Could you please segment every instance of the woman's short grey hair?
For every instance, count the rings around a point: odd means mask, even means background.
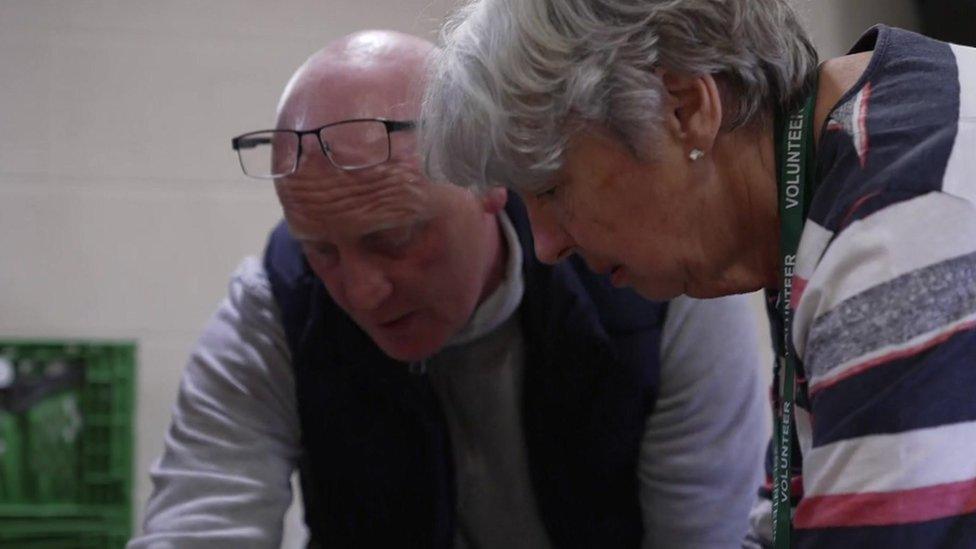
[[[600,124],[615,132],[639,156],[646,157],[660,131],[663,88],[658,67],[695,75],[712,74],[720,84],[725,112],[724,128],[731,129],[762,119],[775,110],[793,108],[809,90],[817,63],[817,54],[786,0],[480,0],[467,5],[452,17],[442,33],[443,48],[432,60],[422,116],[423,155],[430,175],[466,186],[503,185],[534,193],[560,168],[568,139],[578,122]]]

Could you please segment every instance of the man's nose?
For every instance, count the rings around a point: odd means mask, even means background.
[[[535,251],[537,258],[544,263],[553,264],[571,254],[575,245],[573,241],[552,214],[545,212],[535,197],[528,197],[525,201],[529,217],[534,241]]]
[[[393,288],[392,284],[384,271],[366,258],[358,257],[347,257],[343,264],[343,269],[345,296],[349,307],[358,311],[375,311],[391,295]]]

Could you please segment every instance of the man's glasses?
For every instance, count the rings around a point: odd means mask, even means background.
[[[245,133],[232,139],[232,146],[238,153],[243,171],[248,176],[263,179],[285,177],[295,173],[302,151],[302,136],[309,134],[316,134],[322,151],[335,167],[344,170],[359,170],[387,162],[391,155],[391,133],[416,128],[416,121],[400,121],[377,118],[345,120],[308,130],[267,130]]]

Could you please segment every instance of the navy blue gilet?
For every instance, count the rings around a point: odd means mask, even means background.
[[[427,376],[411,373],[408,365],[388,358],[333,301],[304,258],[299,244],[280,222],[270,237],[264,261],[292,355],[303,450],[299,468],[311,547],[451,548],[457,528],[453,463],[445,417]],[[643,535],[637,479],[638,454],[645,422],[658,396],[660,336],[667,304],[646,302],[629,291],[612,289],[605,278],[591,274],[576,257],[553,267],[536,261],[525,207],[512,195],[506,207],[522,246],[525,295],[518,311],[526,347],[524,375],[523,420],[531,480],[542,521],[554,548],[639,548]]]

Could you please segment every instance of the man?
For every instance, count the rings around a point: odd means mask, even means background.
[[[263,262],[248,258],[233,277],[229,294],[199,342],[185,374],[163,456],[152,472],[156,490],[148,503],[145,533],[129,547],[271,547],[280,544],[282,516],[290,501],[289,475],[298,467],[312,547],[732,547],[743,538],[760,473],[764,431],[755,328],[745,298],[654,304],[614,289],[575,259],[553,268],[535,261],[525,209],[500,189],[481,194],[425,181],[414,150],[419,81],[432,45],[417,38],[390,32],[363,32],[341,39],[312,56],[291,78],[278,109],[277,131],[248,133],[233,140],[248,175],[273,176],[286,221],[273,232]]]

